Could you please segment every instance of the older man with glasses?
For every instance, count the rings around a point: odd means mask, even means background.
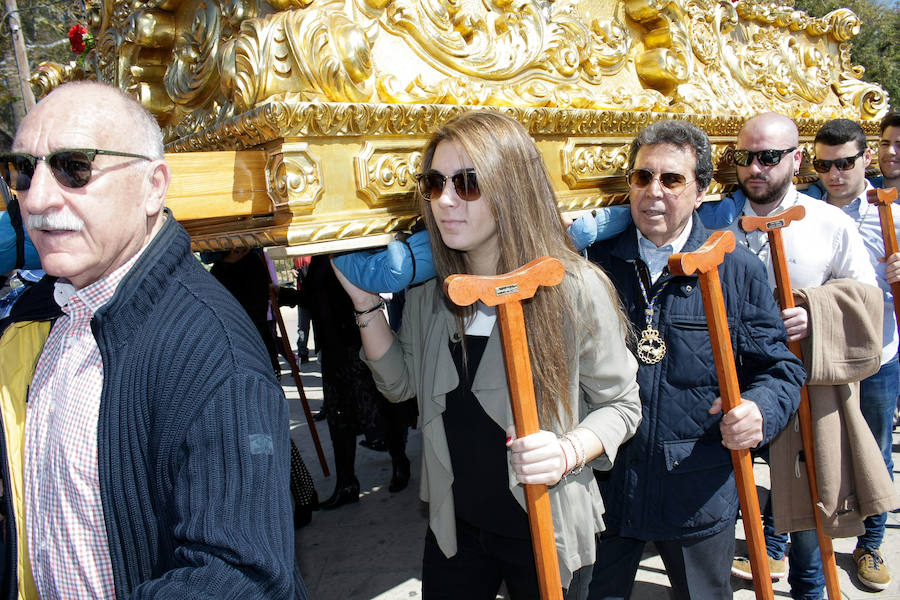
[[[20,200],[24,222],[48,275],[56,278],[52,295],[62,312],[53,324],[24,321],[3,330],[0,361],[0,408],[6,432],[3,471],[12,498],[6,497],[6,550],[16,558],[6,575],[9,589],[26,598],[205,597],[301,598],[306,594],[295,564],[289,486],[289,414],[284,394],[274,377],[258,334],[238,302],[193,258],[187,233],[163,205],[171,174],[163,155],[162,133],[152,116],[123,91],[99,83],[81,82],[61,86],[40,102],[24,119],[13,142],[13,152],[0,155],[0,174]],[[21,392],[6,386],[14,377]]]
[[[624,308],[639,338],[635,350],[640,362],[638,376],[644,418],[635,436],[623,446],[611,472],[595,472],[606,507],[607,531],[602,534],[589,597],[594,600],[629,597],[646,542],[653,541],[663,560],[677,598],[731,599],[730,575],[738,501],[729,449],[748,449],[767,443],[784,427],[799,402],[799,392],[805,373],[785,344],[785,332],[762,265],[743,247],[727,255],[719,267],[744,403],[722,416],[719,389],[702,298],[696,276],[672,276],[665,267],[670,254],[695,250],[710,237],[696,213],[712,177],[711,149],[706,133],[688,122],[671,120],[654,123],[641,131],[633,142],[629,159],[630,212],[634,223],[616,237],[589,247],[589,257],[606,271],[621,295]]]
[[[898,337],[891,283],[899,280],[897,269],[900,253],[888,257],[886,266],[880,221],[877,208],[868,203],[866,195],[872,184],[866,180],[866,168],[871,164],[872,152],[867,146],[865,133],[859,124],[847,119],[833,119],[821,127],[814,139],[815,157],[812,163],[826,192],[823,199],[829,204],[839,208],[852,219],[864,240],[870,261],[876,272],[877,282],[884,295],[882,364],[879,372],[860,382],[860,408],[881,450],[888,473],[893,477],[892,438],[894,411],[897,403],[900,368],[898,364]],[[865,533],[858,538],[854,553],[859,581],[870,589],[886,590],[892,579],[879,551],[885,532],[886,512],[865,519]],[[900,210],[894,210],[894,228],[900,226]]]

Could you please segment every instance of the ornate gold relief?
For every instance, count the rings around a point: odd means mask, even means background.
[[[305,142],[286,142],[281,145],[280,152],[270,155],[266,168],[266,176],[268,183],[270,197],[277,210],[286,207],[295,215],[312,213],[323,192],[320,163],[308,151],[310,146]]]
[[[180,33],[174,45],[172,62],[166,71],[164,82],[166,91],[174,103],[188,107],[199,107],[205,104],[217,90],[218,78],[217,64],[219,38],[222,26],[219,6],[211,0],[205,0],[198,5],[192,19],[191,29]]]
[[[412,139],[400,141],[394,140],[367,141],[360,152],[353,158],[358,194],[363,197],[370,208],[394,206],[415,210],[414,192],[415,186],[414,176],[421,168],[423,141]]]
[[[884,114],[888,107],[888,96],[881,87],[851,76],[842,73],[838,82],[832,84],[842,104],[850,109],[854,113],[860,114],[863,118],[875,120],[880,115]]]
[[[64,83],[77,79],[77,68],[73,62],[64,65],[56,63],[45,62],[41,62],[31,76],[30,80],[35,96],[39,98],[44,96],[55,88]]]
[[[580,189],[597,186],[602,179],[613,177],[620,177],[627,167],[630,143],[626,141],[587,137],[568,138],[561,152],[562,177],[570,189]]]
[[[278,11],[287,10],[293,8],[305,8],[311,4],[312,4],[313,0],[266,0],[268,4]]]
[[[124,0],[89,1],[85,12],[98,40],[96,77],[129,89],[172,128],[167,131],[168,140],[182,138],[272,102],[350,102],[573,108],[701,114],[741,114],[773,109],[794,116],[844,116],[877,119],[888,104],[880,88],[860,81],[860,70],[851,64],[848,43],[858,31],[859,19],[845,8],[819,19],[769,0],[630,0],[494,0],[487,2],[448,0],[156,0],[135,5]],[[38,86],[54,85],[64,66]],[[157,70],[169,67],[161,80]]]
[[[881,87],[861,81],[862,70],[852,64],[849,45],[859,29],[859,19],[845,8],[817,20],[795,9],[785,0],[647,0],[86,0],[86,20],[99,45],[85,65],[86,75],[117,85],[135,95],[164,125],[169,152],[255,148],[269,153],[265,168],[268,195],[274,203],[231,219],[199,218],[187,225],[198,246],[303,244],[319,250],[356,247],[409,227],[417,218],[411,176],[419,167],[418,142],[443,122],[471,109],[498,110],[520,121],[539,142],[564,210],[591,208],[625,199],[624,171],[630,139],[653,120],[677,117],[690,120],[712,135],[718,177],[709,190],[714,194],[733,186],[732,140],[746,116],[770,109],[796,118],[804,141],[827,119],[839,116],[860,120],[870,135],[889,104]],[[48,65],[36,75],[36,88],[42,93],[78,75],[71,65]],[[806,163],[798,183],[811,173]]]
[[[373,69],[370,58],[370,46],[365,31],[339,10],[333,6],[328,8],[286,11],[244,21],[239,35],[224,43],[222,55],[223,89],[227,90],[238,110],[247,110],[266,100],[288,96],[304,100],[323,100],[357,102],[372,99],[374,89],[371,79]]]
[[[399,215],[360,213],[344,220],[331,222],[320,221],[316,222],[298,221],[292,224],[288,230],[287,241],[288,245],[309,244],[355,239],[383,234],[407,231],[419,220],[419,216],[415,214]]]

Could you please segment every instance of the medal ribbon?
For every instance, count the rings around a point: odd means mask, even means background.
[[[638,281],[643,298],[647,306],[645,309],[646,327],[641,333],[641,338],[637,345],[638,358],[645,364],[652,365],[660,362],[666,353],[666,345],[659,333],[653,326],[654,307],[661,293],[668,284],[668,280],[663,283],[654,295],[652,299],[648,299],[648,295],[640,274],[636,260],[634,265]]]
[[[652,328],[653,323],[654,307],[662,291],[665,289],[669,282],[669,279],[663,283],[654,295],[652,299],[648,299],[648,295],[644,285],[638,267],[636,260],[633,264],[641,292],[647,308],[645,310],[647,328]]]

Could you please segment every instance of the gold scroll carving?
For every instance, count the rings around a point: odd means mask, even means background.
[[[859,120],[870,135],[889,102],[881,87],[861,80],[862,70],[850,61],[850,47],[861,23],[845,8],[815,19],[785,3],[753,0],[323,0],[87,0],[85,20],[99,43],[81,71],[72,65],[42,65],[33,78],[39,96],[68,80],[89,75],[132,92],[161,121],[171,154],[252,150],[264,153],[265,198],[254,188],[251,205],[266,211],[240,216],[229,212],[235,198],[209,207],[207,216],[186,222],[197,246],[299,244],[310,250],[366,245],[365,237],[380,241],[417,221],[412,177],[421,164],[420,145],[437,124],[474,107],[502,111],[523,123],[536,139],[565,210],[582,210],[625,199],[623,176],[630,138],[650,121],[674,116],[690,119],[713,137],[717,171],[711,194],[723,193],[733,185],[732,140],[746,116],[772,109],[797,119],[805,145],[824,120],[840,116]],[[806,183],[812,174],[806,163],[797,182]],[[229,161],[223,161],[219,177],[229,180]]]

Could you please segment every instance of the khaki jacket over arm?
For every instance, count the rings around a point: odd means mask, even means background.
[[[438,280],[432,280],[408,293],[401,332],[385,355],[377,361],[367,361],[380,391],[392,402],[418,397],[423,433],[423,464],[420,497],[429,504],[429,524],[443,553],[449,557],[456,553],[455,513],[452,493],[453,473],[442,416],[446,405],[446,394],[458,386],[458,377],[447,342],[458,338],[457,324]],[[568,399],[579,423],[569,423],[563,430],[571,430],[577,425],[594,431],[607,451],[589,465],[597,469],[609,469],[621,444],[632,436],[642,416],[636,381],[637,362],[625,346],[623,330],[602,272],[581,264],[577,273],[568,272],[564,284],[576,289],[579,315],[587,326],[567,327],[561,314],[559,325],[575,338],[576,357],[572,355]],[[566,588],[574,571],[595,561],[595,534],[603,529],[603,503],[590,467],[549,488],[562,581]],[[513,421],[498,325],[494,325],[471,388],[485,412],[505,430]],[[508,468],[509,487],[520,505],[525,506],[524,490],[516,481],[512,468]]]
[[[809,309],[810,335],[803,343],[804,364],[809,374],[807,386],[812,416],[819,504],[825,533],[831,537],[850,537],[864,533],[863,518],[895,508],[900,504],[878,446],[859,408],[859,381],[877,372],[881,363],[883,295],[878,288],[848,279],[836,279],[818,287],[795,291]],[[805,464],[799,459],[802,448],[798,419],[796,414],[787,427],[771,444],[772,503],[776,529],[780,532],[815,529]]]

